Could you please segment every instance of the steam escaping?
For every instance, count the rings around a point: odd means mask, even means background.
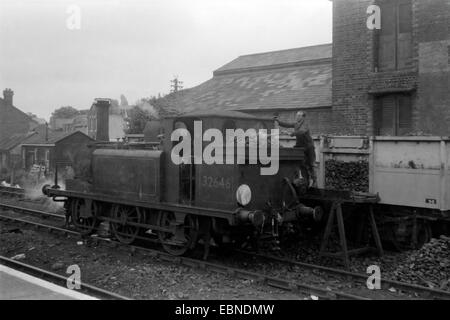
[[[12,184],[5,182],[7,181],[2,181],[0,184],[0,186],[5,187],[15,188],[20,189],[21,187],[20,185],[16,184]]]
[[[149,102],[145,100],[142,100],[137,103],[137,106],[143,110],[148,112],[151,116],[157,119],[159,118],[158,112],[156,110]]]
[[[54,185],[54,181],[51,179],[40,180],[38,184],[29,185],[25,187],[25,197],[30,200],[40,202],[44,206],[45,210],[52,211],[58,211],[63,209],[63,202],[56,202],[46,196],[42,192],[42,187],[47,184],[50,185]],[[62,189],[65,189],[65,184],[63,181],[59,181],[58,183]]]

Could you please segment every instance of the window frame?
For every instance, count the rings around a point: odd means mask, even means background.
[[[392,136],[403,136],[407,134],[413,130],[413,98],[411,94],[405,93],[392,93],[394,94],[389,94],[377,96],[375,100],[375,105],[373,118],[374,120],[374,134],[377,136],[385,136],[390,134],[382,134],[381,130],[385,128],[383,125],[383,111],[385,110],[382,103],[388,100],[386,99],[393,98],[394,104],[393,102],[392,118],[390,122],[390,129],[392,129]],[[408,117],[409,127],[403,126],[402,128],[401,124],[406,122],[405,120],[400,121],[400,115],[402,107],[402,103],[405,103],[408,107]]]
[[[393,65],[388,67],[382,67],[382,56],[381,58],[382,42],[381,37],[383,36],[382,29],[378,30],[375,40],[375,72],[387,72],[407,69],[411,67],[407,63],[413,61],[413,7],[412,0],[378,0],[377,3],[381,10],[381,29],[383,26],[383,6],[387,6],[392,5],[394,10],[394,32],[391,34],[394,36],[393,57],[392,56]],[[399,51],[401,34],[410,34],[410,57],[402,63],[400,63]],[[402,23],[400,19],[401,14],[400,7],[406,4],[410,11],[410,32],[405,32],[401,33],[400,27]],[[387,64],[385,60],[383,64]]]

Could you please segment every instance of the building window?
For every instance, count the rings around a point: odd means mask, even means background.
[[[374,115],[375,133],[377,135],[400,136],[411,133],[412,127],[412,115],[411,96],[404,94],[390,94],[392,95],[387,95],[376,98],[375,103]]]
[[[381,10],[381,29],[378,38],[378,52],[377,71],[383,71],[396,70],[411,67],[413,62],[412,57],[412,7],[411,0],[384,0],[379,2]]]

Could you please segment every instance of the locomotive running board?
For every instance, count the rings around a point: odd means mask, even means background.
[[[71,191],[49,188],[47,191],[47,195],[52,198],[57,197],[77,198],[95,200],[105,202],[146,208],[158,210],[163,210],[182,213],[220,218],[228,220],[230,224],[233,224],[235,211],[231,211],[216,209],[211,209],[200,207],[196,207],[160,202],[156,203],[152,202],[144,202],[136,200],[131,200],[103,195],[93,193],[89,194],[81,192]]]

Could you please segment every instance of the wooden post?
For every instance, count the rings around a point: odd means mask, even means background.
[[[369,207],[369,218],[373,236],[377,249],[379,256],[381,256],[384,254],[380,237],[378,231],[374,215],[373,210],[373,204],[370,204]]]
[[[342,253],[345,265],[346,268],[349,269],[349,258],[345,232],[344,223],[342,212],[342,210],[341,203],[338,203],[337,206],[336,210],[339,234],[341,247],[342,249]]]
[[[330,210],[328,219],[326,227],[322,241],[320,250],[320,254],[324,253],[328,242],[328,239],[331,233],[334,221],[335,210],[336,208],[336,204],[333,202]]]

